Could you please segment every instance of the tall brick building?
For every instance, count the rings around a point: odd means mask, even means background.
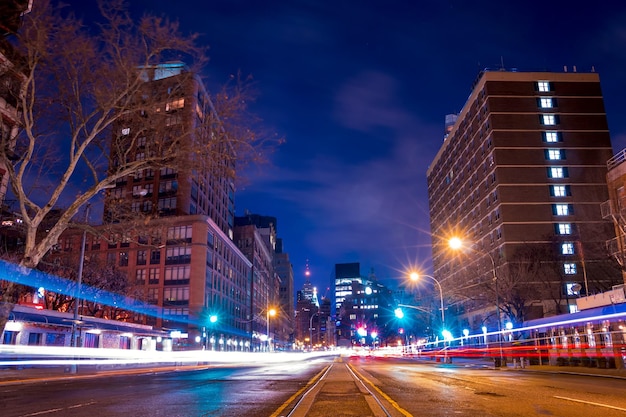
[[[602,218],[600,204],[608,199],[605,162],[613,155],[598,73],[486,71],[480,73],[465,104],[450,128],[439,151],[427,171],[433,253],[434,275],[442,285],[446,303],[459,319],[458,325],[478,330],[486,323],[491,329],[505,320],[517,321],[566,311],[574,305],[573,299],[582,294],[600,291],[622,281],[618,269],[606,250],[605,242],[615,236],[612,224]],[[447,241],[454,236],[460,237],[464,243],[461,251],[452,252]]]

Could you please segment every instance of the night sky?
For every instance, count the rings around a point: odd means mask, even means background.
[[[236,215],[244,215],[244,211],[277,217],[278,234],[293,262],[296,290],[302,286],[307,258],[311,269],[311,281],[324,295],[336,263],[360,262],[363,275],[373,270],[378,278],[394,286],[404,280],[408,266],[419,265],[429,270],[431,257],[426,179],[426,171],[443,140],[444,116],[461,110],[480,69],[515,68],[521,71],[572,71],[587,72],[594,68],[600,75],[614,151],[626,147],[626,2],[620,0],[590,2],[550,1],[498,2],[494,1],[294,0],[275,1],[243,0],[128,0],[133,14],[150,13],[178,20],[184,32],[201,33],[200,43],[209,46],[210,61],[204,74],[209,89],[218,87],[237,71],[253,76],[260,95],[253,108],[268,127],[288,140],[272,156],[272,165],[249,171],[245,185],[239,187],[236,197]],[[64,0],[89,20],[91,0]]]

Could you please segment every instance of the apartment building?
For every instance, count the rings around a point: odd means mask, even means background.
[[[441,283],[449,312],[457,314],[464,325],[477,329],[486,324],[491,328],[500,327],[507,321],[515,321],[555,314],[575,308],[574,298],[601,291],[622,280],[619,271],[606,249],[605,242],[615,237],[612,223],[602,218],[600,204],[608,199],[605,162],[613,155],[599,76],[594,72],[524,72],[486,69],[480,73],[464,106],[450,127],[440,149],[427,171],[433,253],[434,276]],[[455,251],[448,245],[452,237],[460,238],[463,246]]]

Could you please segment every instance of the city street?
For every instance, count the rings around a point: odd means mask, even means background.
[[[351,396],[324,396],[324,401],[334,401],[334,415],[449,416],[523,416],[540,415],[573,417],[594,415],[613,416],[626,416],[626,379],[544,372],[537,369],[495,369],[478,361],[448,364],[387,358],[353,358],[342,363],[327,358],[298,363],[237,367],[218,367],[176,372],[156,372],[139,375],[101,375],[94,377],[69,377],[47,380],[40,379],[0,385],[0,408],[3,416],[135,416],[288,416],[307,384],[312,385],[327,366],[348,366],[369,388],[372,396],[385,402],[388,414],[355,414],[357,409],[350,404],[361,400]],[[316,397],[314,402],[322,401]]]
[[[102,375],[93,378],[69,377],[52,381],[31,381],[26,384],[0,386],[0,416],[10,417],[38,415],[43,416],[131,416],[135,417],[160,416],[268,416],[321,369],[328,360],[281,365],[250,367],[217,367],[188,371],[122,375],[117,372],[114,376]]]
[[[532,370],[492,369],[476,364],[416,364],[381,361],[359,360],[354,366],[360,371],[397,403],[413,416],[532,416],[537,415],[579,417],[596,415],[609,416],[626,416],[626,380],[600,377],[537,372],[538,366]]]

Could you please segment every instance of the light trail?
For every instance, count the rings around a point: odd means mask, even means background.
[[[109,365],[114,364],[133,365],[184,363],[238,364],[245,365],[255,365],[271,363],[283,363],[304,361],[325,356],[339,356],[342,351],[298,352],[225,352],[205,350],[183,351],[144,351],[113,349],[80,348],[64,347],[47,347],[0,345],[0,366],[35,366],[84,365]]]

